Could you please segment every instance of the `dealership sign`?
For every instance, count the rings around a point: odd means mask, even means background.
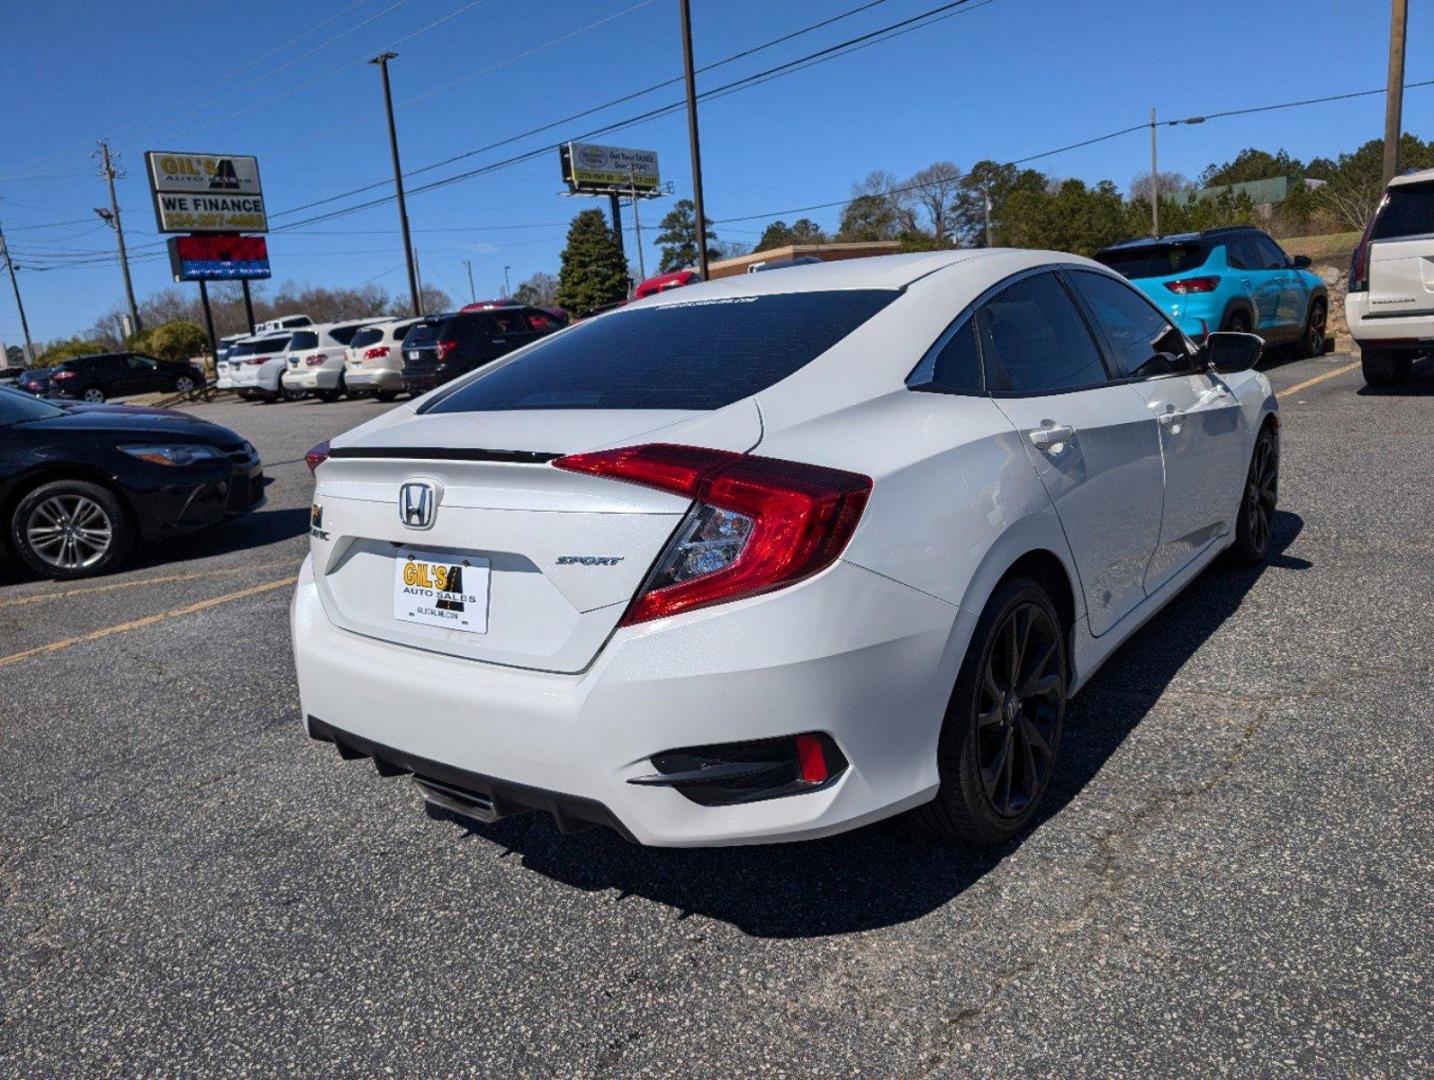
[[[635,188],[638,192],[652,192],[658,189],[660,182],[657,154],[653,151],[571,142],[561,146],[560,151],[563,179],[573,194],[603,194],[616,192],[629,193]]]
[[[167,241],[173,275],[176,281],[251,280],[271,277],[265,238],[260,236],[217,235],[173,236]]]
[[[267,232],[268,228],[257,159],[251,156],[160,152],[150,151],[145,156],[159,232],[211,233]]]

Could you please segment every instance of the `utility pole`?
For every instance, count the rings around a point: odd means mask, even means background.
[[[242,293],[245,308],[246,320],[249,334],[255,334],[255,324],[252,298],[249,279],[241,279]]]
[[[1156,108],[1152,105],[1150,124],[1151,155],[1150,194],[1152,213],[1152,234],[1156,239],[1160,236],[1159,213],[1159,183],[1157,163],[1157,137]]]
[[[1383,158],[1383,180],[1386,185],[1399,171],[1399,147],[1402,131],[1402,107],[1407,17],[1407,0],[1392,0]]]
[[[702,280],[708,280],[708,261],[705,234],[706,221],[704,207],[697,110],[691,29],[690,0],[679,0],[680,4],[689,133],[691,157],[699,275]]]
[[[476,295],[473,276],[471,260],[464,259],[464,262],[467,272],[468,281],[470,289],[470,303],[476,303]]]
[[[26,352],[25,365],[35,362],[35,353],[21,296],[16,275],[16,270],[10,255],[3,233],[3,229],[0,229],[0,253],[3,253],[11,281],[23,334]],[[0,358],[0,361],[8,362],[7,358]]]
[[[623,232],[620,211],[620,193],[615,190],[609,192],[611,219],[612,217],[612,233],[620,254],[625,256]]]
[[[414,301],[415,315],[419,316],[423,315],[421,300],[422,292],[421,268],[419,260],[419,253],[416,247],[409,248],[410,256],[410,271],[413,276],[414,288]]]
[[[988,182],[983,192],[983,202],[985,243],[987,248],[993,247],[993,238],[991,217],[992,201],[990,197]]]
[[[99,209],[95,212],[115,230],[120,260],[133,333],[137,334],[143,329],[137,308],[129,267],[119,207],[118,207],[114,182],[117,176],[123,176],[116,169],[112,161],[109,147],[106,140],[98,140],[102,162],[101,174],[107,182],[110,204],[108,212]]]
[[[639,281],[645,281],[646,277],[640,227],[640,222],[638,206],[639,198],[635,181],[635,169],[630,166],[629,171],[635,238],[639,268]]]
[[[411,241],[403,184],[388,68],[388,62],[398,56],[395,52],[387,51],[369,61],[380,67],[394,173],[394,177],[403,244],[405,248],[413,312],[415,318],[422,315],[420,287],[414,252]]]
[[[511,268],[509,265],[504,265],[504,298],[511,298],[511,289],[509,277],[509,272]]]

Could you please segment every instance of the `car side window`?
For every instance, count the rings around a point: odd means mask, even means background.
[[[1260,253],[1262,268],[1269,270],[1283,269],[1288,267],[1290,260],[1280,247],[1272,240],[1265,236],[1254,237],[1254,243]]]
[[[1227,265],[1234,269],[1243,269],[1247,270],[1252,268],[1249,254],[1239,240],[1231,240],[1225,244]]]
[[[1051,272],[1019,280],[986,302],[977,312],[976,320],[987,390],[992,392],[1029,395],[1061,392],[1098,386],[1109,381],[1104,363],[1087,326],[1063,286]]]
[[[948,329],[935,344],[908,378],[907,385],[914,390],[968,394],[979,394],[983,392],[981,360],[976,338],[976,319],[966,317],[955,330]]]
[[[497,309],[488,314],[496,325],[498,334],[503,335],[517,333],[526,333],[530,330],[521,310],[516,309],[510,310]]]
[[[1184,335],[1141,295],[1128,285],[1109,276],[1088,271],[1079,270],[1068,273],[1070,281],[1089,306],[1110,347],[1119,373],[1126,376],[1149,377],[1190,370],[1194,365]]]
[[[127,366],[133,370],[144,371],[154,370],[157,367],[156,362],[147,358],[136,356],[131,356],[127,358]]]

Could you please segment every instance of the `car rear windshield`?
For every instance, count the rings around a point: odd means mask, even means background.
[[[373,344],[382,340],[384,332],[382,328],[376,327],[366,327],[358,330],[354,335],[349,343],[350,347],[359,348]]]
[[[410,348],[430,344],[439,339],[439,332],[446,320],[430,320],[415,324],[406,335],[403,340],[403,346]]]
[[[288,345],[289,350],[301,350],[317,348],[319,342],[317,333],[312,332],[296,332],[289,338]]]
[[[1095,259],[1131,279],[1158,277],[1190,271],[1204,264],[1207,254],[1203,245],[1188,243],[1150,245],[1097,252]]]
[[[1376,217],[1371,234],[1372,240],[1380,240],[1434,234],[1434,182],[1409,185],[1398,185],[1389,189],[1387,202]]]
[[[636,409],[713,410],[759,392],[796,372],[879,312],[900,294],[891,290],[852,290],[711,299],[616,311],[541,340],[535,347],[438,400],[426,411],[449,412],[555,409]]]

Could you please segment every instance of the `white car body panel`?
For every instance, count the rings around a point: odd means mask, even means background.
[[[749,398],[709,412],[572,410],[420,414],[425,404],[524,356],[523,350],[333,439],[334,457],[318,468],[315,500],[324,513],[291,608],[303,713],[375,744],[486,776],[602,803],[640,843],[683,846],[799,839],[839,831],[922,804],[938,787],[935,746],[952,687],[981,612],[1003,575],[1022,557],[1054,559],[1070,583],[1072,688],[1081,686],[1108,655],[1228,545],[1256,431],[1276,405],[1263,375],[1182,375],[1029,398],[911,392],[905,378],[955,317],[1002,279],[1036,267],[1075,265],[1116,277],[1092,261],[1052,252],[960,251],[806,266],[700,284],[638,302],[642,307],[833,288],[905,288],[905,294],[796,373]],[[813,577],[771,592],[626,627],[617,622],[690,504],[666,492],[528,463],[447,460],[453,447],[549,456],[650,442],[710,447],[860,472],[875,480],[869,502],[840,559]],[[664,749],[814,730],[831,734],[851,764],[836,782],[815,792],[739,805],[701,806],[669,788],[630,785]],[[493,564],[487,636],[396,621],[388,610],[395,544],[475,553]],[[399,521],[398,487],[416,477],[436,479],[442,492],[432,530],[421,535]],[[1028,434],[1048,419],[1076,428],[1062,449],[1033,447]],[[603,568],[556,564],[567,553],[622,557]],[[1170,506],[1166,483],[1175,482],[1198,507]],[[1169,403],[1185,414],[1167,434],[1157,417]],[[1199,446],[1219,468],[1200,467]]]

